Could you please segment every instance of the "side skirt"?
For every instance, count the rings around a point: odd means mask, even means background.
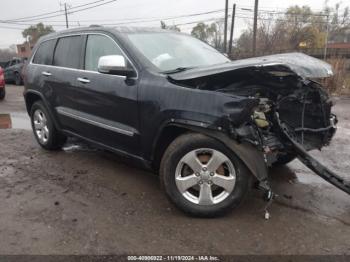
[[[96,141],[90,139],[67,130],[62,130],[62,132],[68,136],[73,136],[88,142],[96,146],[96,147],[110,151],[120,156],[124,157],[128,160],[132,161],[133,165],[134,164],[150,171],[152,170],[152,166],[150,161],[148,161],[143,158],[139,156],[134,155],[122,150],[114,148]]]

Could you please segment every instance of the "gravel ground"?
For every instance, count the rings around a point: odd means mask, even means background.
[[[160,188],[157,176],[124,163],[115,155],[95,149],[79,141],[71,140],[61,152],[46,152],[38,146],[29,127],[22,96],[23,88],[8,85],[6,99],[0,102],[0,114],[9,113],[12,119],[12,129],[0,129],[0,254],[200,254],[350,254],[350,207],[349,196],[332,186],[315,175],[297,160],[282,168],[276,168],[271,170],[273,188],[279,196],[269,209],[271,216],[270,220],[263,220],[263,210],[265,203],[261,200],[260,193],[253,191],[243,205],[225,217],[213,219],[199,219],[186,216],[169,203]],[[320,152],[312,152],[316,156],[339,174],[349,179],[350,160],[350,99],[337,99],[335,110],[339,118],[339,129],[331,145]]]

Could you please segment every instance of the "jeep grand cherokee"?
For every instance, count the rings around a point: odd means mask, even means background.
[[[242,200],[253,182],[271,199],[272,191],[268,182],[268,167],[287,163],[297,157],[317,173],[348,193],[349,185],[310,156],[307,151],[321,148],[329,143],[336,129],[336,116],[331,113],[332,102],[320,84],[311,79],[327,77],[333,73],[330,65],[317,59],[298,53],[286,54],[232,61],[210,46],[186,34],[153,29],[92,27],[63,31],[45,36],[37,43],[25,72],[25,101],[36,140],[44,149],[53,150],[61,148],[68,136],[75,136],[108,150],[115,152],[159,173],[162,186],[170,200],[182,210],[193,215],[206,217],[219,215],[237,206]]]

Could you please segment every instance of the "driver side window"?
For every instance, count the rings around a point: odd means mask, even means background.
[[[105,36],[101,35],[89,35],[87,39],[85,58],[85,70],[94,71],[98,71],[98,62],[100,57],[108,55],[123,55],[120,49],[115,42],[111,39]]]

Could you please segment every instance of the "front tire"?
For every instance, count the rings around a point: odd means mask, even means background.
[[[176,138],[169,146],[163,156],[160,167],[160,175],[161,183],[168,197],[178,208],[191,215],[201,217],[213,217],[222,215],[236,207],[241,203],[249,190],[251,183],[251,175],[245,166],[233,152],[217,140],[197,133],[189,133]]]
[[[288,154],[282,154],[277,156],[277,160],[272,164],[272,166],[277,167],[283,166],[286,165],[291,162],[296,158],[296,155],[295,155],[291,153],[286,153]]]
[[[47,150],[57,150],[61,148],[66,141],[67,138],[57,130],[47,110],[42,101],[36,101],[31,108],[31,114],[30,112],[32,128],[35,137],[40,146]]]

